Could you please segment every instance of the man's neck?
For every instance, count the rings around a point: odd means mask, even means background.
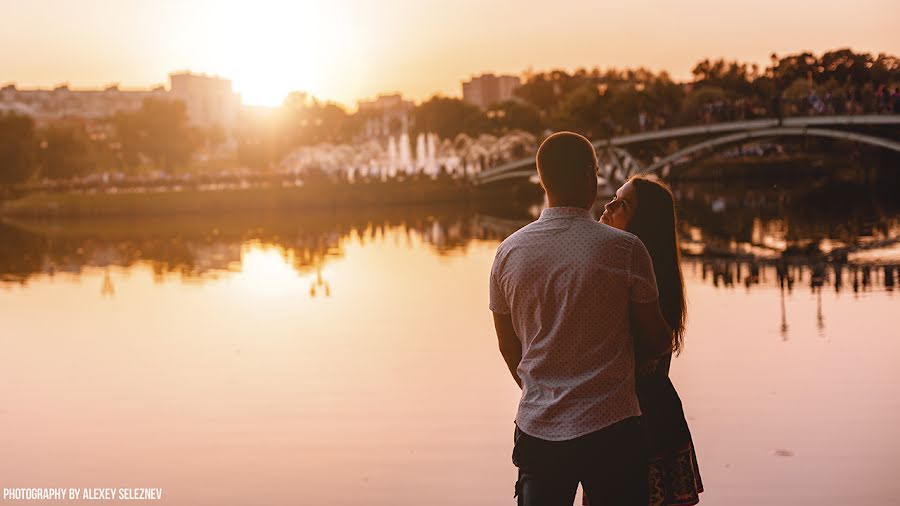
[[[591,206],[586,206],[582,204],[575,203],[563,201],[557,201],[553,199],[548,199],[548,207],[561,207],[578,208],[590,211]]]

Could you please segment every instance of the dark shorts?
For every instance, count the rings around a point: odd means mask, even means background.
[[[515,491],[520,506],[572,506],[579,482],[594,504],[647,506],[648,502],[648,472],[647,455],[644,446],[640,417],[632,417],[595,432],[567,441],[548,441],[526,434],[516,427],[514,440],[513,463],[520,469]]]

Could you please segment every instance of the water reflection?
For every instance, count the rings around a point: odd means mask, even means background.
[[[507,228],[464,208],[398,208],[372,213],[321,213],[298,216],[257,215],[201,216],[171,220],[151,219],[36,222],[26,221],[0,223],[0,282],[26,284],[32,276],[63,273],[77,275],[87,268],[130,267],[140,264],[150,265],[159,280],[174,273],[186,281],[218,277],[224,273],[252,270],[273,250],[299,274],[316,273],[316,283],[310,292],[328,291],[327,280],[322,279],[322,269],[330,260],[342,258],[345,241],[356,240],[363,244],[384,238],[386,230],[399,227],[407,244],[423,243],[441,255],[464,252],[469,243],[476,240],[501,240]]]
[[[164,487],[170,504],[446,504],[447,479],[468,485],[454,492],[456,503],[482,505],[511,502],[511,419],[519,394],[498,356],[486,299],[485,279],[497,242],[531,218],[527,209],[500,213],[464,207],[368,209],[301,216],[244,215],[154,220],[4,223],[0,228],[0,260],[4,361],[0,382],[13,387],[0,391],[1,452],[0,473],[11,485],[46,486],[73,481],[86,486],[141,484]],[[709,504],[795,504],[812,489],[827,497],[867,496],[854,504],[882,504],[884,495],[897,496],[891,465],[897,456],[900,388],[896,380],[897,331],[891,313],[900,262],[886,243],[894,233],[897,214],[850,216],[863,233],[839,235],[834,217],[806,219],[789,205],[780,213],[730,208],[733,225],[685,199],[686,278],[691,306],[686,351],[673,362],[672,377],[682,394],[709,481]],[[747,494],[757,483],[767,483],[760,495]],[[838,474],[851,480],[821,480]]]
[[[890,181],[870,187],[847,182],[833,181],[824,182],[802,180],[788,184],[742,181],[737,184],[710,183],[673,185],[673,192],[676,197],[683,234],[689,246],[692,241],[701,241],[706,252],[740,253],[759,257],[788,256],[865,256],[864,251],[895,246],[900,238],[900,203],[892,189],[897,186]],[[900,264],[900,254],[894,251],[895,260]],[[873,257],[884,258],[884,252],[877,252]]]
[[[837,293],[849,288],[854,294],[874,290],[894,291],[897,277],[900,276],[900,263],[894,264],[892,258],[885,260],[873,259],[851,264],[839,261],[827,262],[819,258],[800,257],[769,259],[752,258],[748,259],[733,259],[711,258],[700,256],[687,256],[683,259],[688,266],[700,266],[700,278],[716,287],[731,288],[742,286],[748,291],[758,285],[776,286],[789,294],[794,291],[795,285],[800,284],[809,288],[811,293],[820,293],[823,287],[831,287]],[[851,280],[850,288],[845,286],[845,277]]]
[[[223,216],[195,216],[177,219],[84,220],[74,221],[6,221],[0,224],[0,284],[27,284],[32,276],[66,274],[77,276],[86,268],[105,268],[102,293],[113,296],[115,287],[108,268],[149,265],[158,281],[173,274],[186,281],[216,278],[228,273],[263,270],[264,276],[281,277],[285,272],[263,268],[280,262],[300,275],[316,274],[310,289],[310,296],[329,296],[333,288],[322,271],[328,263],[343,256],[347,241],[367,242],[384,239],[387,230],[397,229],[405,244],[426,246],[440,255],[463,254],[473,241],[499,241],[531,220],[528,210],[511,211],[504,217],[490,215],[472,207],[411,207],[365,210],[355,213],[318,213],[293,216],[267,214]],[[684,197],[682,238],[685,263],[699,270],[701,278],[716,287],[731,288],[742,286],[748,291],[759,285],[775,286],[790,293],[800,284],[814,291],[831,286],[835,292],[850,290],[855,294],[876,290],[893,291],[900,276],[900,220],[891,216],[863,221],[855,230],[842,226],[827,230],[828,219],[812,222],[787,215],[767,218],[752,209],[731,213],[728,229],[722,227],[715,213],[700,213],[694,201]],[[741,222],[750,222],[750,235],[743,238]]]

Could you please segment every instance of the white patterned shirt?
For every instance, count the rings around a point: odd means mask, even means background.
[[[635,391],[634,351],[629,318],[629,302],[651,303],[659,297],[652,265],[647,249],[636,236],[593,220],[586,209],[567,207],[552,207],[544,210],[538,219],[509,236],[498,248],[490,275],[490,309],[497,314],[510,314],[514,328],[522,344],[522,359],[517,369],[523,388],[516,418],[517,426],[526,433],[542,439],[556,441],[572,439],[601,429],[621,420],[641,414]]]

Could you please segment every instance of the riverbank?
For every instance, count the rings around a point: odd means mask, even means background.
[[[505,181],[501,184],[474,186],[467,181],[448,178],[413,178],[387,181],[328,182],[320,181],[302,185],[267,182],[212,189],[207,186],[132,187],[100,186],[84,190],[37,190],[9,200],[0,200],[0,218],[54,218],[141,217],[192,215],[213,215],[225,213],[310,211],[375,207],[444,204],[473,204],[490,214],[505,215],[510,208],[526,208],[543,200],[543,192],[540,186],[525,179]],[[869,188],[877,193],[896,187],[900,179],[896,158],[889,157],[853,161],[845,155],[830,158],[801,156],[762,160],[709,158],[687,167],[678,168],[665,178],[672,183],[693,182],[741,188],[741,193],[748,188],[775,188],[786,184],[796,187],[791,198],[802,198],[835,183]],[[598,195],[598,203],[602,205],[611,197],[611,189]]]
[[[118,191],[114,189],[91,192],[35,192],[14,200],[0,202],[0,216],[18,218],[95,217],[134,216],[170,216],[174,215],[231,213],[245,211],[285,211],[309,209],[319,209],[461,202],[489,202],[498,198],[497,194],[490,194],[463,181],[449,180],[408,180],[404,181],[343,183],[324,183],[286,187],[261,186],[242,189],[204,190],[193,188],[158,191]],[[535,188],[527,188],[504,193],[503,199],[534,198]]]

